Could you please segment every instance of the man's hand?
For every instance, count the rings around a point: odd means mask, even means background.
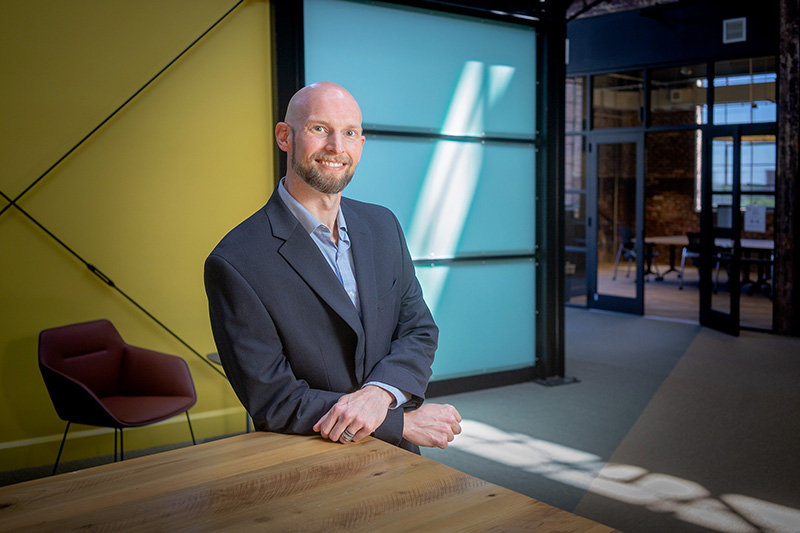
[[[332,408],[313,426],[313,430],[320,433],[322,437],[332,441],[349,442],[356,442],[373,433],[383,422],[394,398],[389,392],[375,385],[368,385],[358,391],[342,396]]]
[[[450,404],[429,404],[425,403],[419,409],[404,412],[404,426],[403,437],[407,440],[420,446],[446,448],[456,435],[461,433],[460,423],[462,419],[460,413]]]

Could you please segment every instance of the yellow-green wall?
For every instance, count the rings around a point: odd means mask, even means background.
[[[17,202],[22,208],[203,355],[214,350],[202,281],[203,260],[225,232],[265,202],[273,184],[269,3],[265,0],[248,0]],[[0,191],[13,199],[232,7],[237,0],[39,0],[32,2],[0,0]],[[0,472],[53,463],[65,424],[56,415],[36,364],[38,333],[45,328],[99,318],[110,318],[128,343],[179,355],[189,363],[199,398],[190,413],[199,439],[245,430],[245,415],[227,381],[96,276],[12,206],[0,219]],[[113,431],[73,424],[62,461],[113,453]],[[184,416],[157,425],[125,432],[126,451],[190,440]],[[0,197],[0,210],[9,204]]]

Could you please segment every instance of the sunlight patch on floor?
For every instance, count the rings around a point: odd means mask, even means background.
[[[642,507],[654,512],[673,514],[677,519],[724,533],[795,532],[800,531],[800,510],[737,494],[712,495],[706,488],[695,482],[666,474],[651,472],[639,466],[607,463],[597,455],[519,433],[508,432],[478,421],[463,420],[462,433],[450,444],[453,448],[535,474],[621,502]]]

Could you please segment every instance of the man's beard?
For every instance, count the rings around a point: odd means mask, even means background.
[[[325,178],[318,169],[309,164],[303,165],[296,160],[294,152],[291,152],[291,165],[296,174],[302,178],[309,186],[318,191],[325,194],[337,194],[344,190],[351,180],[354,174],[354,169],[352,165],[352,161],[348,156],[344,162],[346,166],[345,174],[340,179],[333,179]],[[311,161],[317,160],[318,153],[311,157]]]

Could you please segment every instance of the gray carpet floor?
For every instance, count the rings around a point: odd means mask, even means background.
[[[580,382],[552,387],[528,383],[431,399],[456,405],[464,418],[464,431],[447,450],[423,450],[423,455],[470,474],[626,532],[800,532],[800,339],[745,332],[739,337],[731,337],[697,325],[568,308],[566,324],[566,373]]]

